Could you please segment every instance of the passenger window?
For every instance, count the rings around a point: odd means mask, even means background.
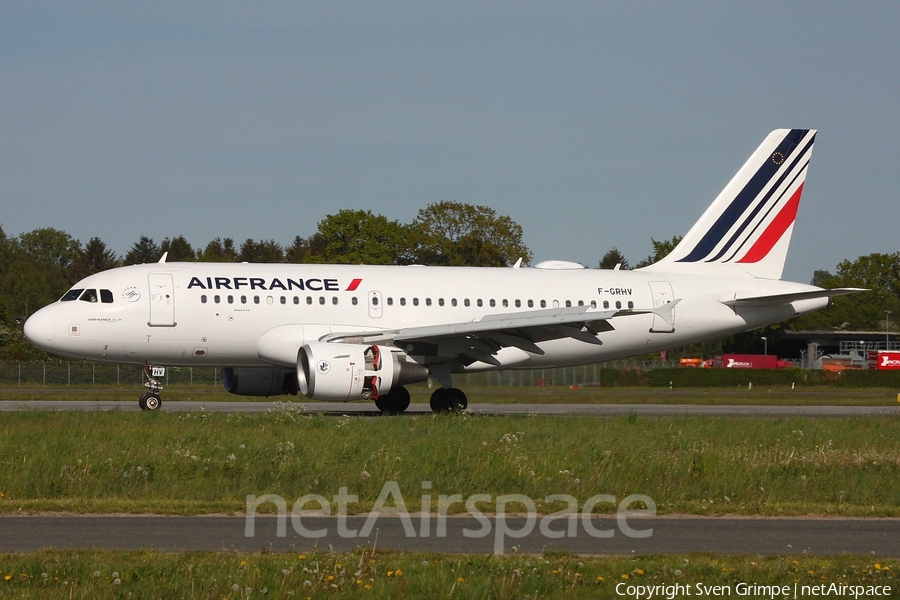
[[[584,301],[579,300],[578,302],[578,306],[584,306]]]
[[[319,297],[319,303],[320,305],[324,305],[326,302],[325,298],[326,297],[323,296]]]
[[[502,305],[505,309],[506,308],[509,306],[509,303],[507,299],[503,299],[502,301]]]
[[[464,306],[466,307],[470,307],[470,299],[466,298],[464,300]]]
[[[280,302],[283,306],[284,305],[287,303],[287,300],[285,296],[281,296],[280,298]]]
[[[406,301],[405,297],[401,297],[399,301],[400,306],[404,306],[406,305]]]
[[[458,299],[454,298],[452,299],[451,300],[451,306],[456,307],[457,305],[457,300]]]
[[[439,298],[438,300],[438,304],[441,308],[442,307],[446,304],[445,303],[443,298]]]
[[[621,309],[621,301],[616,301],[615,305],[617,309]]]
[[[295,305],[299,305],[300,301],[299,297],[298,296],[294,296],[293,298],[293,302]]]
[[[372,306],[378,306],[379,302],[379,298],[376,296],[372,296],[371,300]]]
[[[306,301],[307,305],[311,305],[313,304],[313,300],[311,296],[307,296]]]
[[[426,298],[425,303],[426,306],[432,306],[432,302],[431,298]]]
[[[241,305],[242,304],[246,304],[247,302],[247,297],[242,295],[240,298]]]
[[[597,307],[597,302],[592,300],[590,305],[592,309],[596,309]]]
[[[201,298],[201,303],[207,303],[207,297],[204,293],[204,295],[201,295],[200,300]]]
[[[527,306],[530,308],[531,308],[535,305],[534,304],[533,300],[529,299],[527,302]]]
[[[542,299],[540,302],[541,309],[542,308],[546,308],[547,305],[545,300]]]
[[[333,305],[337,305],[338,303],[338,297],[334,296],[332,298],[332,303]]]
[[[107,289],[101,289],[100,292],[101,302],[106,303],[113,303],[113,295],[111,291]]]
[[[417,298],[413,298],[412,302],[414,307],[419,305],[419,299]]]
[[[565,303],[566,308],[567,307],[571,307],[572,305],[571,301],[569,300],[568,299]]]
[[[393,306],[393,299],[392,297],[388,297],[387,300],[387,305],[389,306]]]
[[[72,301],[77,300],[83,291],[83,289],[70,289],[61,299],[61,301]]]
[[[219,295],[215,295],[214,297],[214,301],[216,304],[220,303],[221,299]]]
[[[515,306],[516,308],[520,308],[521,306],[521,301],[520,299],[516,299],[515,302]]]
[[[98,302],[97,292],[93,289],[86,289],[79,299],[82,301],[94,303]]]
[[[260,302],[260,297],[258,296],[254,296],[254,302],[255,304],[259,304]]]
[[[352,305],[356,306],[358,303],[358,298],[356,297],[352,297],[351,302]]]
[[[477,299],[476,303],[478,307],[482,307],[483,306],[483,302],[481,298]]]
[[[234,297],[230,295],[228,296],[227,297],[227,303],[232,304],[233,304],[234,300]]]
[[[633,309],[634,308],[634,304],[633,301],[628,301],[627,305],[629,309]]]

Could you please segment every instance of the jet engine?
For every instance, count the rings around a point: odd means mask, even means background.
[[[406,384],[425,381],[428,377],[428,370],[397,349],[386,346],[319,342],[313,342],[300,347],[297,360],[297,379],[299,392],[312,399],[339,401],[367,398],[376,399],[381,395],[386,395],[393,389]]]
[[[238,395],[251,396],[268,396],[288,394],[297,395],[297,381],[292,370],[288,369],[263,367],[230,367],[222,369],[222,384],[228,392]]]

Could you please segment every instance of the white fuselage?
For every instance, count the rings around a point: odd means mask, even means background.
[[[77,299],[57,302],[32,315],[25,329],[28,338],[47,351],[72,358],[115,363],[197,366],[296,366],[297,348],[332,333],[399,330],[403,328],[477,321],[488,315],[585,305],[600,311],[617,308],[643,310],[677,300],[670,324],[651,312],[612,319],[613,330],[597,334],[602,346],[566,337],[538,343],[543,354],[509,348],[496,355],[504,368],[536,368],[585,364],[648,353],[764,326],[827,305],[826,297],[767,307],[732,307],[721,303],[737,296],[757,296],[818,290],[808,285],[763,279],[731,272],[726,275],[580,269],[497,268],[207,263],[160,263],[117,268],[82,279],[73,289],[98,289],[96,301]],[[295,326],[288,337],[265,335],[284,326]],[[464,368],[469,371],[499,368],[488,363],[476,362]]]

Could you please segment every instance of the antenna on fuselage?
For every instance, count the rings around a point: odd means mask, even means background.
[[[516,269],[520,268],[523,261],[523,259],[521,256],[512,267],[512,268]]]
[[[168,252],[164,252],[162,256],[158,262],[159,264],[163,264],[166,263],[166,260]]]

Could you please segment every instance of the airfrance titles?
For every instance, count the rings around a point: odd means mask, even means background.
[[[286,291],[297,290],[320,291],[340,291],[341,289],[338,278],[298,278],[228,277],[207,277],[203,279],[193,276],[187,286],[188,290],[194,288],[206,290],[218,289],[231,290],[238,290],[243,289],[269,291],[278,290]],[[353,279],[344,291],[355,291],[361,282],[361,279]]]

